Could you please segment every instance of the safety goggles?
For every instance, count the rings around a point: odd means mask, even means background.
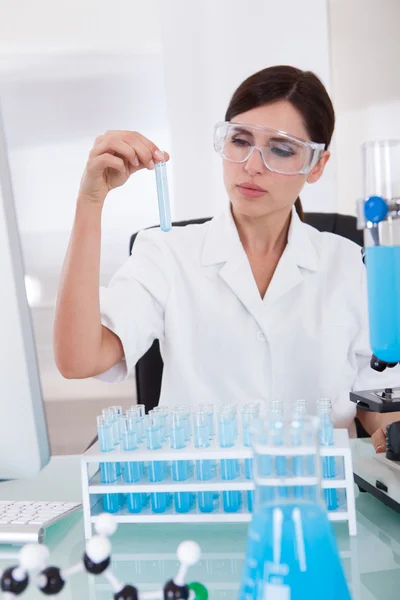
[[[232,162],[241,163],[246,162],[255,150],[259,151],[265,167],[271,171],[284,175],[307,174],[316,164],[325,150],[325,144],[302,140],[279,130],[264,127],[231,122],[220,122],[215,125],[214,136],[214,148],[221,157]]]

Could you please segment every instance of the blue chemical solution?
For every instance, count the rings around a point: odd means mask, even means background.
[[[319,598],[326,600],[351,600],[349,592],[342,568],[333,532],[325,510],[319,505],[300,500],[300,501],[263,506],[255,511],[249,530],[239,600],[258,600],[262,599],[285,600],[307,600]]]
[[[370,335],[370,342],[374,355],[382,361],[394,363],[400,361],[400,304],[399,300],[400,294],[400,246],[373,246],[366,248],[366,259],[369,313]]]
[[[100,417],[98,419],[98,439],[100,452],[110,452],[114,450],[113,435],[113,423]],[[100,479],[102,483],[109,484],[116,483],[117,479],[116,462],[105,462],[100,464]],[[105,512],[114,513],[118,512],[120,505],[119,494],[103,494],[103,508]]]
[[[163,232],[167,232],[171,230],[171,224],[170,207],[167,174],[166,162],[155,163],[155,171],[157,190],[159,211],[160,223],[160,227]]]

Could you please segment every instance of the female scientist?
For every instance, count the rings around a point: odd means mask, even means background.
[[[349,391],[400,384],[399,369],[381,374],[371,371],[365,271],[358,245],[331,233],[322,233],[303,223],[300,195],[303,186],[319,180],[328,161],[335,117],[332,103],[321,81],[314,74],[284,65],[264,69],[245,80],[234,93],[223,121],[215,126],[214,147],[223,159],[223,177],[229,201],[225,210],[206,224],[174,228],[168,235],[157,228],[139,233],[132,255],[112,279],[108,287],[99,289],[101,219],[105,198],[111,190],[124,184],[131,175],[144,168],[151,169],[164,156],[153,142],[133,131],[109,131],[95,140],[81,181],[72,233],[62,273],[57,302],[54,337],[56,364],[66,378],[98,377],[109,382],[119,382],[132,372],[138,359],[148,350],[154,339],[159,339],[164,365],[160,404],[241,403],[258,400],[281,399],[289,408],[293,399],[306,398],[312,411],[319,396],[332,398],[334,426],[346,427],[353,433],[357,407],[349,401]],[[377,452],[385,449],[385,423],[400,419],[399,412],[386,416],[360,412],[357,417],[372,436]],[[201,186],[201,173],[193,185]]]

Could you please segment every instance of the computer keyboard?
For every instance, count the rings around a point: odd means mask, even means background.
[[[73,502],[17,501],[10,501],[0,500],[0,544],[12,544],[41,543],[44,538],[46,528],[56,523],[65,517],[68,516],[81,508],[81,504]]]

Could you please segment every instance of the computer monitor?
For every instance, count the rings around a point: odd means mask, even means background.
[[[47,430],[30,309],[28,303],[24,277],[25,273],[8,161],[7,147],[2,116],[0,107],[0,323],[0,480],[26,478],[34,476],[49,460],[50,454]]]

